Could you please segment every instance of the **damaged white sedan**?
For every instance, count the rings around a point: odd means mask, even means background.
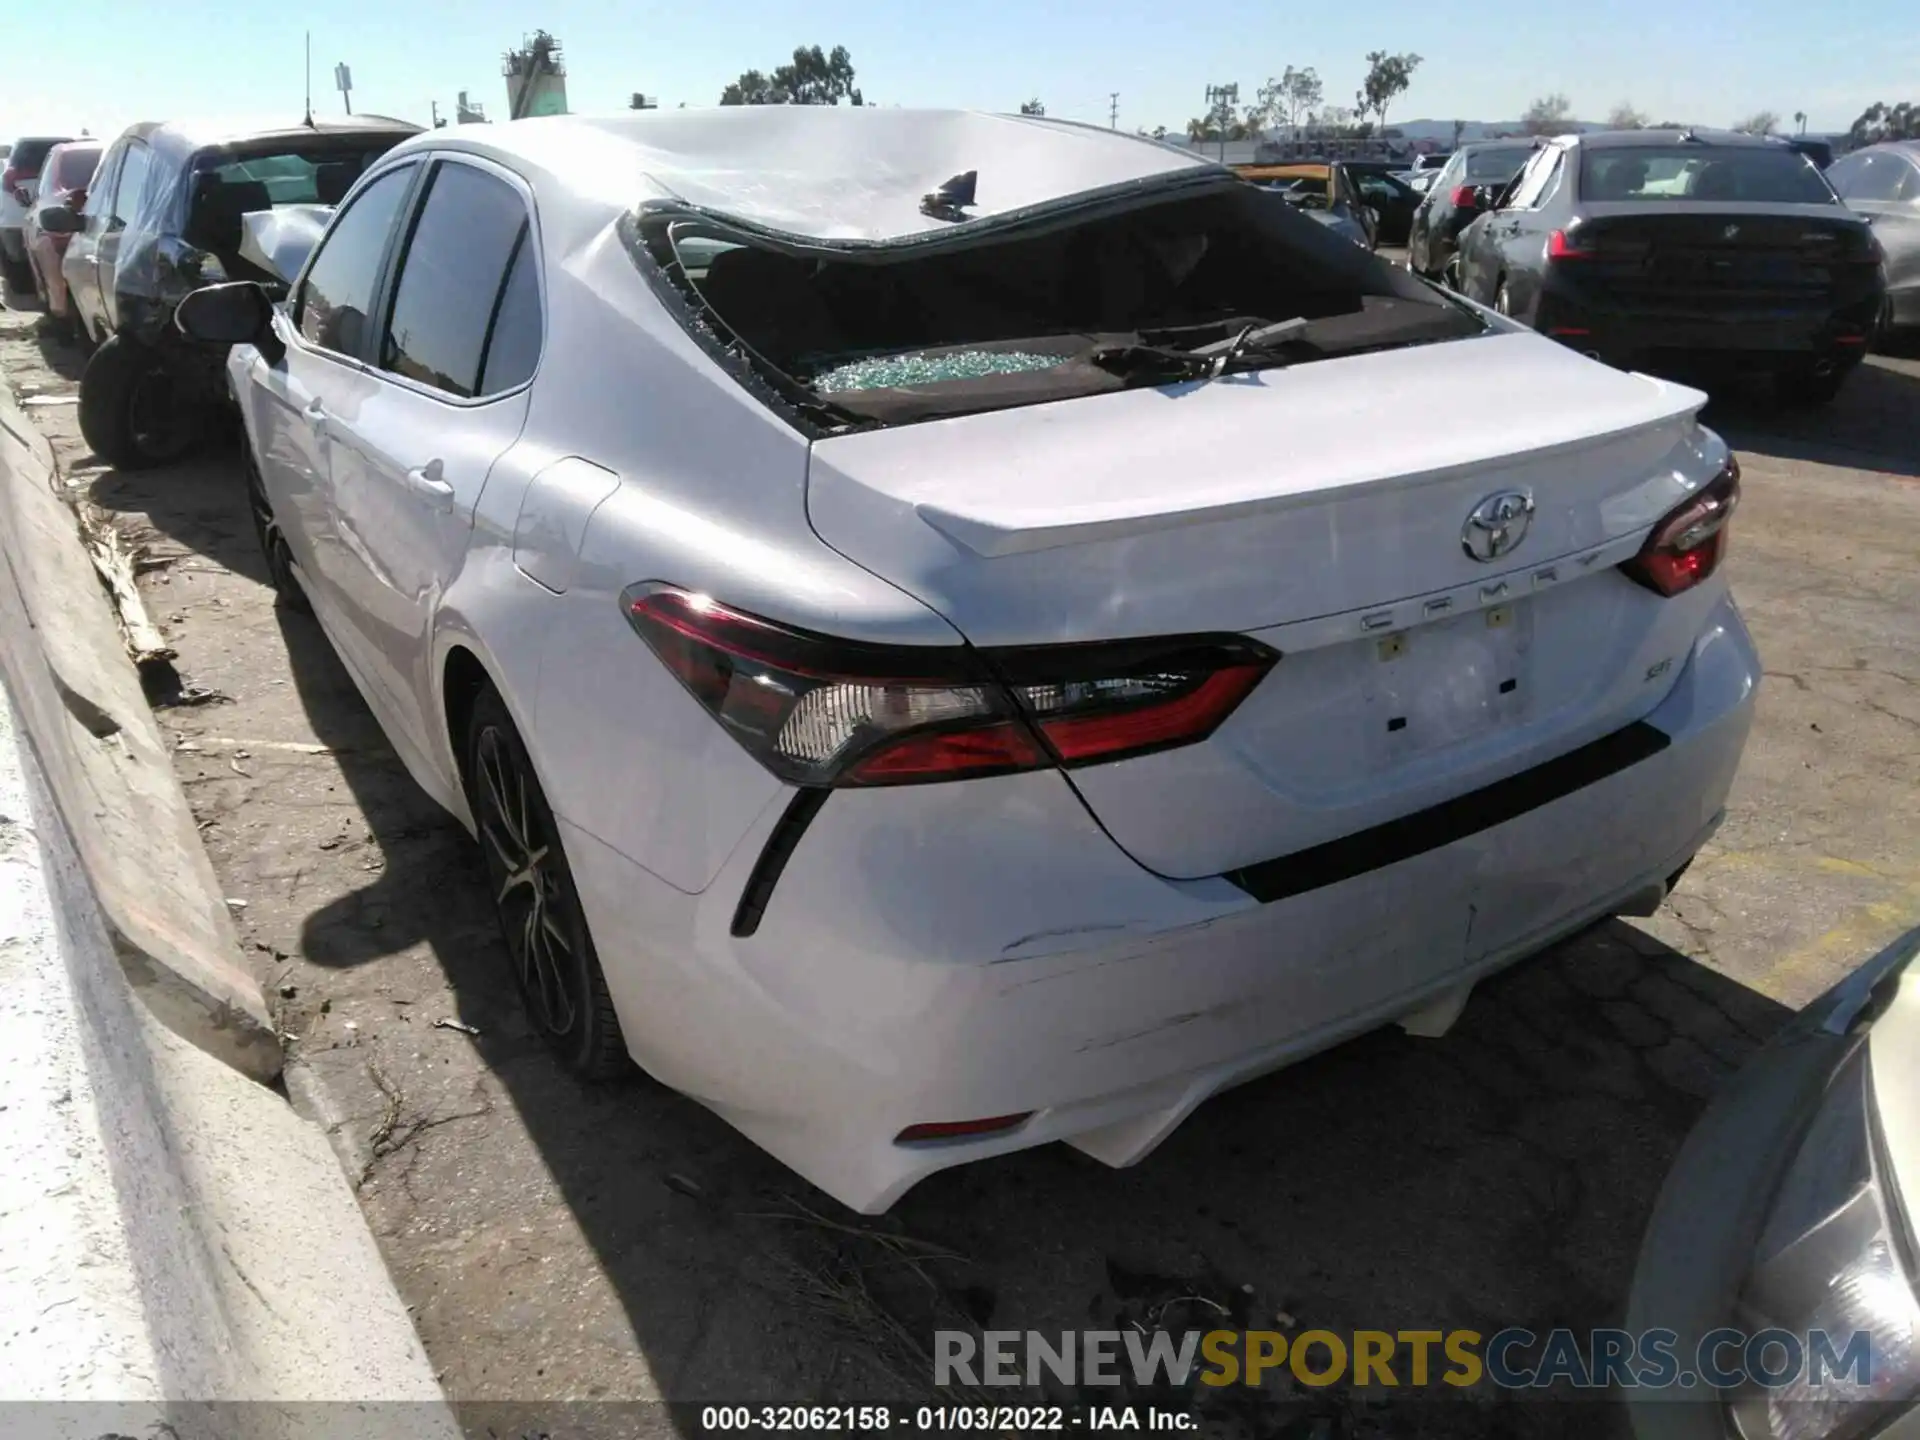
[[[1607,368],[1402,274],[1220,168],[1156,144],[1045,118],[771,106],[444,129],[397,146],[357,183],[281,308],[247,285],[201,290],[179,312],[188,333],[232,342],[261,536],[285,599],[313,609],[415,777],[479,836],[529,1016],[571,1068],[601,1076],[636,1059],[848,1205],[874,1212],[940,1168],[1061,1139],[1114,1166],[1139,1161],[1210,1095],[1384,1022],[1444,1030],[1476,979],[1608,914],[1650,912],[1718,823],[1747,732],[1759,666],[1721,570],[1739,471],[1688,389]]]

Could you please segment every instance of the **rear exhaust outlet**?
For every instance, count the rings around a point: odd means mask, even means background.
[[[1833,360],[1823,359],[1816,362],[1813,368],[1813,375],[1823,378],[1832,374],[1835,368]]]
[[[1585,357],[1595,361],[1601,361],[1602,357],[1599,351],[1590,349],[1584,352]]]

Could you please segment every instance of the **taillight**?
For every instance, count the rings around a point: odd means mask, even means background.
[[[1451,204],[1458,208],[1467,208],[1475,205],[1475,195],[1477,187],[1470,184],[1462,184],[1453,189],[1450,196]]]
[[[1740,469],[1736,458],[1730,455],[1723,469],[1715,478],[1676,507],[1656,525],[1638,554],[1619,568],[1630,578],[1665,597],[1676,596],[1710,578],[1724,558],[1729,540],[1728,525],[1740,496]]]
[[[1548,236],[1546,258],[1551,261],[1583,260],[1593,258],[1596,251],[1581,244],[1577,235],[1570,236],[1565,230],[1555,229]]]
[[[1231,713],[1279,657],[1273,650],[1240,636],[993,650],[878,645],[843,641],[799,631],[731,609],[705,596],[662,585],[638,585],[622,593],[629,622],[668,668],[729,733],[775,775],[798,786],[861,786],[922,783],[1115,760],[1203,740]]]

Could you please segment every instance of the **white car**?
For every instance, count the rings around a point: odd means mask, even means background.
[[[1061,1139],[1114,1166],[1141,1160],[1211,1094],[1388,1021],[1441,1031],[1479,978],[1611,913],[1649,913],[1721,818],[1761,671],[1720,569],[1739,471],[1689,389],[1610,369],[1408,277],[1207,161],[1109,131],[1041,118],[823,107],[749,108],[437,129],[394,148],[354,186],[281,309],[245,283],[196,291],[178,311],[189,335],[230,343],[262,538],[286,599],[310,604],[414,776],[480,837],[529,1015],[575,1071],[603,1076],[636,1059],[851,1207],[876,1212],[940,1168]]]

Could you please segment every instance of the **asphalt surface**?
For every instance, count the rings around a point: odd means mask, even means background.
[[[161,710],[204,835],[304,1072],[296,1093],[332,1120],[368,1217],[448,1390],[481,1434],[495,1413],[552,1420],[571,1402],[913,1398],[925,1392],[930,1331],[959,1325],[1052,1330],[1233,1319],[1258,1328],[1584,1328],[1618,1322],[1642,1224],[1677,1145],[1715,1088],[1789,1013],[1920,916],[1920,630],[1920,360],[1874,357],[1830,411],[1784,415],[1757,397],[1733,397],[1708,412],[1743,454],[1747,489],[1728,563],[1769,674],[1726,826],[1651,921],[1610,921],[1485,984],[1444,1040],[1381,1032],[1212,1101],[1142,1166],[1112,1172],[1058,1145],[935,1176],[877,1223],[843,1213],[698,1107],[640,1078],[597,1091],[563,1077],[521,1021],[473,845],[409,780],[313,622],[273,607],[230,446],[165,472],[120,475],[91,461],[69,403],[82,357],[24,316],[0,318],[0,365],[55,443],[71,485],[114,513],[146,549],[146,604],[177,648],[185,701]],[[1622,1434],[1614,1407],[1531,1402],[1486,1392],[1442,1400],[1280,1387],[1211,1412],[1223,1434]],[[620,1427],[692,1429],[693,1418],[645,1408],[618,1412]]]

